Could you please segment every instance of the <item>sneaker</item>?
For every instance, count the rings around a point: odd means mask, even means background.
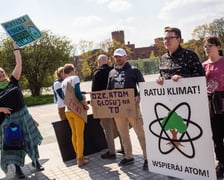
[[[218,162],[218,165],[216,167],[216,173],[217,177],[223,177],[224,171],[224,165],[220,162]]]
[[[133,164],[134,162],[134,158],[128,159],[125,158],[120,161],[119,166],[124,166],[129,164]]]
[[[36,164],[33,162],[32,161],[32,165],[35,169],[36,168],[37,171],[43,171],[44,169],[43,165],[42,167],[41,165],[37,159]]]
[[[117,149],[117,153],[121,154],[125,154],[123,149],[119,149],[118,151]]]
[[[108,151],[100,156],[102,157],[100,158],[105,159],[116,159],[116,155],[114,154],[110,154],[110,152]]]
[[[145,160],[143,166],[143,170],[148,170],[148,162],[149,161]]]

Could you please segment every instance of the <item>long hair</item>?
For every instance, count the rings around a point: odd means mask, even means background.
[[[56,75],[58,80],[62,80],[64,78],[60,76],[62,75],[60,74],[64,73],[63,70],[64,72],[64,67],[60,67],[55,71],[55,75]]]

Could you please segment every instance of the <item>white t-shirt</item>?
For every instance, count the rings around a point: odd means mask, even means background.
[[[80,80],[78,76],[72,75],[74,76],[69,76],[64,79],[61,86],[62,88],[63,93],[65,94],[67,86],[68,81],[72,86],[74,88],[76,84],[80,83]],[[67,107],[67,105],[65,111],[69,111],[69,109]]]
[[[57,102],[56,102],[58,106],[58,108],[62,108],[65,107],[64,102],[64,100],[58,95],[57,90],[63,87],[61,87],[62,82],[58,81],[55,81],[53,85],[54,90],[56,94],[57,100]]]

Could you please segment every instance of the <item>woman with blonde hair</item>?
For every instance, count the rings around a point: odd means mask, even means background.
[[[58,113],[61,120],[66,120],[65,111],[65,107],[63,97],[63,93],[61,85],[62,85],[62,82],[64,78],[64,67],[60,67],[56,70],[55,74],[57,77],[58,78],[54,81],[53,86],[53,90],[55,102],[57,103],[58,109]]]

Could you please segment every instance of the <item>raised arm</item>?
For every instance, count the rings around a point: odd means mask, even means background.
[[[15,79],[19,80],[21,75],[22,69],[22,59],[19,47],[17,45],[14,41],[13,43],[13,49],[15,57],[16,63],[14,70],[13,69],[12,75],[13,75]]]

